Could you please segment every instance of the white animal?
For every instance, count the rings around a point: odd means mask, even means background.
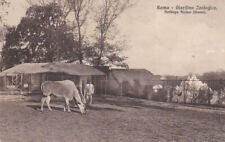
[[[152,87],[155,93],[159,92],[157,91],[163,88],[163,86],[159,84],[157,85],[155,85]]]
[[[86,84],[85,89],[85,97],[88,101],[89,99],[89,103],[92,104],[93,98],[92,98],[95,90],[94,87],[94,85],[90,83],[88,84]]]
[[[41,87],[42,93],[43,91],[43,96],[41,100],[41,111],[43,111],[43,107],[45,100],[47,104],[49,110],[52,111],[51,107],[50,106],[50,102],[51,98],[50,95],[55,95],[56,97],[60,97],[65,99],[65,102],[64,111],[66,111],[66,106],[69,113],[71,111],[69,105],[69,101],[75,99],[80,110],[81,114],[85,114],[86,112],[86,105],[82,102],[82,98],[81,98],[76,86],[75,86],[74,82],[73,82],[69,80],[65,80],[63,81],[46,81],[42,83]]]

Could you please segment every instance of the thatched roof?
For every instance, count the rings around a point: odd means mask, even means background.
[[[148,82],[148,84],[159,84],[161,83],[160,78],[160,77],[155,75],[149,71],[145,69],[112,69],[111,72],[111,76],[119,82],[122,83],[124,81],[132,82],[136,80],[140,81],[140,83],[144,83]]]
[[[73,75],[83,76],[88,75],[104,75],[104,73],[90,66],[78,64],[68,63],[25,63],[23,64],[17,65],[11,68],[0,73],[0,76],[3,76],[7,74],[18,74],[22,73],[27,74],[46,73],[50,72],[55,73],[59,73],[57,72]]]

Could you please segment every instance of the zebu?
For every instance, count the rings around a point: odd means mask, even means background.
[[[69,113],[71,111],[69,105],[69,101],[73,100],[74,98],[80,110],[81,114],[87,113],[86,112],[86,107],[84,103],[83,104],[82,99],[80,96],[76,86],[75,86],[74,82],[73,82],[69,80],[65,80],[63,81],[46,81],[42,83],[41,87],[42,93],[43,91],[43,96],[41,100],[41,111],[43,111],[43,107],[45,100],[47,104],[49,110],[52,111],[51,107],[50,106],[50,102],[51,98],[50,95],[55,95],[56,97],[60,97],[65,99],[65,102],[64,111],[66,111],[66,106]]]

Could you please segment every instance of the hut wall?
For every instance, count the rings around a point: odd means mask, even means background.
[[[58,81],[62,80],[62,75],[64,74],[60,73],[46,73],[46,80],[53,81]]]
[[[92,79],[92,82],[95,87],[95,93],[98,94],[107,94],[108,82],[105,76],[92,76],[91,81]]]
[[[30,91],[32,92],[36,91],[40,91],[41,89],[41,81],[42,77],[41,74],[32,74],[30,77]]]
[[[152,94],[152,89],[151,91],[152,86],[150,81],[140,80],[142,79],[136,80],[138,79],[132,80],[128,79],[124,79],[120,81],[119,81],[115,79],[110,77],[106,84],[107,84],[107,90],[108,94],[117,95],[127,96],[134,97],[143,98],[147,97],[151,92]]]
[[[109,94],[118,95],[122,95],[123,94],[122,89],[122,85],[115,80],[111,79],[109,81],[108,79],[108,84],[107,82],[108,86],[107,90]]]
[[[39,74],[21,74],[22,78],[20,83],[18,87],[18,89],[24,92],[25,93],[40,93],[41,91],[41,85],[43,82],[48,80],[51,81],[70,80],[74,82],[77,87],[78,87],[82,84],[83,87],[89,80],[94,84],[95,88],[101,88],[97,90],[100,90],[102,94],[105,90],[105,83],[101,81],[106,81],[104,77],[100,79],[100,81],[94,81],[92,76],[82,76],[70,75],[63,73],[41,73]],[[7,78],[5,77],[1,77],[0,80],[0,89],[8,89],[6,85],[7,83]]]
[[[5,79],[5,77],[0,77],[0,89],[2,90],[6,88]]]
[[[22,81],[20,87],[19,85],[19,89],[20,89],[25,92],[28,92],[29,91],[30,81],[30,75],[28,74],[23,74],[22,77]]]

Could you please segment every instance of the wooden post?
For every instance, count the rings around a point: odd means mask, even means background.
[[[82,88],[82,78],[83,77],[79,76],[79,83],[78,87],[81,95],[83,95]]]
[[[120,83],[120,87],[121,91],[120,89],[121,93],[120,95],[123,96],[123,83]]]
[[[29,90],[28,91],[30,95],[31,91],[31,74],[29,74],[29,83],[28,87],[29,85]]]
[[[42,79],[43,73],[40,73],[40,90],[38,91],[42,92],[41,91]]]
[[[208,103],[208,105],[211,105],[210,98],[210,94],[211,96],[210,92],[211,94],[209,87],[207,90]]]
[[[23,86],[24,86],[23,83],[23,74],[20,74],[20,94],[23,94],[23,89],[24,91]]]
[[[98,83],[96,79],[96,76],[92,77],[95,78],[92,80],[94,80],[96,92],[94,93],[98,92],[99,94],[99,87]]]
[[[102,84],[101,80],[98,80],[98,81],[100,85],[100,91],[99,91],[102,96]]]
[[[106,94],[107,88],[107,80],[105,78],[104,83],[104,92],[105,90],[104,94]]]
[[[4,77],[4,81],[5,85],[4,87],[6,90],[7,86],[7,75],[5,75]]]

